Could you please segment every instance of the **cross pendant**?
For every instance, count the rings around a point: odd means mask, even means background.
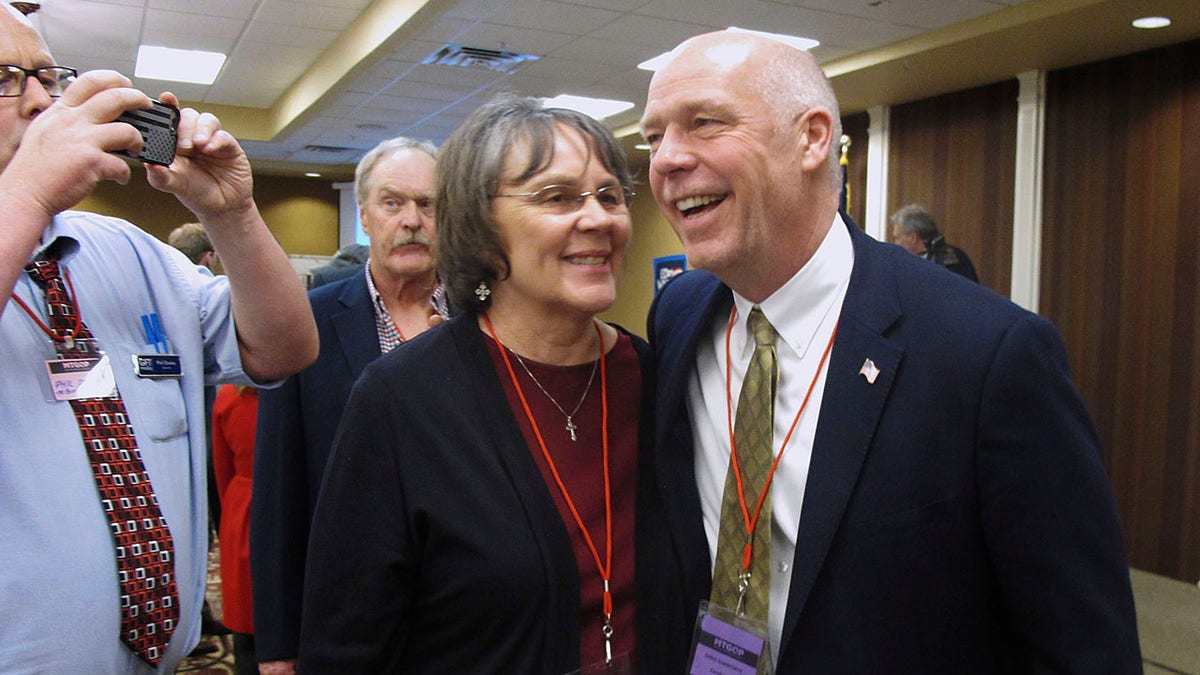
[[[567,418],[566,428],[570,434],[571,440],[576,442],[577,438],[576,433],[577,427],[570,415]]]

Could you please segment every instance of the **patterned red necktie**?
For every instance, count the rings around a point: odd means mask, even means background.
[[[136,653],[151,665],[158,665],[177,623],[179,615],[177,586],[174,576],[173,541],[146,472],[123,401],[118,393],[112,397],[69,400],[77,419],[99,494],[113,534],[121,601],[121,639]],[[78,315],[72,298],[67,295],[56,259],[34,261],[25,269],[45,292],[51,330],[64,340],[55,342],[60,358],[92,358],[100,356],[89,332]]]

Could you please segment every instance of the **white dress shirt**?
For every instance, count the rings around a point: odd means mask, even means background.
[[[776,350],[780,373],[775,402],[773,445],[777,454],[815,377],[815,386],[772,480],[772,556],[768,626],[773,658],[778,652],[789,588],[797,534],[828,362],[816,373],[837,322],[853,265],[853,245],[841,217],[836,216],[831,228],[812,258],[783,286],[758,305],[777,333]],[[692,422],[695,446],[694,462],[704,524],[710,551],[710,565],[715,565],[723,492],[730,459],[730,421],[727,411],[725,343],[730,316],[722,313],[714,318],[709,339],[699,342],[695,368],[689,380],[688,407]],[[734,292],[737,317],[730,338],[730,388],[735,419],[742,384],[755,344],[746,322],[754,304]],[[758,496],[746,495],[751,505]]]

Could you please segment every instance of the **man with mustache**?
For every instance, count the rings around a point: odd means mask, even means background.
[[[437,148],[429,143],[394,137],[370,150],[357,166],[355,178],[361,225],[370,240],[370,257],[362,272],[312,290],[309,295],[321,340],[320,356],[312,366],[287,380],[281,388],[260,393],[251,521],[251,559],[257,656],[262,674],[295,673],[310,521],[337,426],[355,380],[368,363],[427,329],[433,316],[447,317],[444,294],[437,278],[432,247],[435,239],[433,198]]]

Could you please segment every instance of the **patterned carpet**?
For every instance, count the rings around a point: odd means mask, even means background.
[[[231,675],[234,671],[234,660],[232,652],[232,635],[218,636],[202,635],[200,646],[209,645],[218,647],[215,651],[199,656],[195,656],[184,659],[176,669],[176,673],[191,673],[201,675]],[[219,620],[223,616],[222,609],[221,582],[219,568],[219,543],[214,535],[213,544],[209,553],[208,570],[207,598],[214,618]]]

